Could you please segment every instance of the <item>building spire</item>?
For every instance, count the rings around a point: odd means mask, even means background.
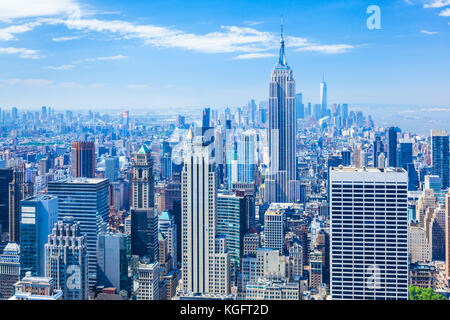
[[[283,29],[283,17],[281,17],[281,24],[280,43],[280,48],[279,59],[278,64],[282,66],[287,66],[285,55],[285,47]]]

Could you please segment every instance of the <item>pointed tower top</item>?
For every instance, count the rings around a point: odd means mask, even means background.
[[[285,56],[285,47],[284,38],[283,21],[283,17],[281,17],[281,22],[280,45],[280,49],[278,65],[281,66],[287,66],[287,64]]]
[[[187,138],[190,140],[194,139],[193,138],[193,133],[192,124],[189,129],[189,131],[187,135]]]

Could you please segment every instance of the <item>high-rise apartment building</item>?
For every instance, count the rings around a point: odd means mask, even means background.
[[[77,177],[94,178],[95,176],[96,165],[95,150],[95,143],[91,141],[82,141],[78,142],[72,142],[71,149],[72,177],[76,178]]]
[[[80,222],[80,232],[86,235],[88,264],[88,281],[90,289],[97,284],[97,237],[100,232],[106,231],[108,222],[109,212],[109,184],[107,179],[93,178],[76,178],[56,181],[48,183],[48,193],[58,197],[58,206],[59,210],[58,219],[61,220],[65,217],[69,216],[73,217],[74,222]]]
[[[54,225],[52,232],[48,237],[48,242],[45,246],[45,276],[51,278],[55,281],[55,287],[63,292],[63,300],[88,300],[88,269],[87,246],[87,239],[86,235],[82,234],[79,222],[75,222],[73,218],[69,216],[65,216]]]
[[[407,173],[403,169],[347,168],[333,168],[330,172],[330,213],[331,227],[330,231],[331,246],[330,257],[331,293],[332,299],[408,299],[408,237],[407,186],[408,180]]]

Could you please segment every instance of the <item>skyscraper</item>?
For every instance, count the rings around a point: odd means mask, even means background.
[[[98,262],[98,285],[115,288],[119,291],[124,290],[130,295],[131,284],[131,280],[128,274],[128,261],[131,255],[130,241],[130,237],[128,234],[116,233],[105,233],[101,232],[98,237],[97,264]]]
[[[256,132],[248,130],[244,132],[239,136],[239,140],[237,144],[237,181],[242,182],[254,182],[255,178],[255,170],[256,166],[255,155],[255,150],[257,142],[257,137]]]
[[[142,146],[139,150],[135,156],[135,161],[133,165],[132,192],[132,207],[135,209],[144,209],[153,208],[154,204],[154,184],[153,165],[153,161],[151,157],[151,153],[146,145],[142,145]]]
[[[9,185],[11,181],[12,183],[13,177],[13,168],[5,168],[0,170],[0,237],[5,233],[9,232]]]
[[[183,289],[186,294],[229,294],[230,287],[229,272],[229,259],[224,239],[217,241],[216,237],[217,209],[217,192],[216,169],[211,148],[214,144],[205,145],[203,137],[197,136],[195,142],[189,134],[182,175],[182,273]]]
[[[269,124],[268,128],[270,165],[268,175],[265,181],[265,201],[270,203],[273,202],[294,202],[296,197],[296,189],[298,185],[296,170],[296,105],[295,82],[293,76],[293,72],[287,64],[285,56],[285,46],[283,34],[283,28],[281,28],[280,50],[278,63],[273,70],[271,75],[269,99]]]
[[[119,166],[119,158],[116,156],[112,157],[109,157],[105,159],[105,177],[109,180],[110,184],[118,179],[120,167]]]
[[[72,174],[73,178],[78,177],[94,178],[95,176],[96,161],[95,156],[95,142],[80,141],[82,142],[72,142],[71,151]]]
[[[279,250],[281,254],[283,251],[284,229],[283,222],[283,210],[277,208],[271,207],[265,212],[264,217],[264,247],[267,248]]]
[[[217,199],[217,236],[225,236],[227,240],[226,244],[230,258],[232,274],[234,277],[240,270],[240,263],[242,256],[243,243],[242,242],[246,229],[245,198],[236,195],[232,193],[219,193]]]
[[[144,256],[149,258],[151,263],[158,260],[158,213],[154,206],[154,185],[153,162],[150,151],[146,145],[142,146],[135,156],[135,161],[133,166],[132,189],[132,193],[133,199],[131,211],[131,250],[133,255]]]
[[[21,278],[30,270],[32,276],[45,276],[45,245],[54,225],[58,219],[58,201],[57,197],[50,195],[37,195],[20,201],[21,209],[20,229],[21,249]]]
[[[9,185],[9,237],[10,241],[15,242],[20,244],[20,201],[33,194],[33,186],[31,182],[27,182],[25,166],[22,162],[14,167],[13,178],[12,182]]]
[[[74,222],[80,222],[80,231],[87,236],[88,279],[90,289],[97,284],[97,235],[101,232],[106,231],[109,214],[109,184],[107,179],[94,178],[90,179],[86,178],[76,178],[56,181],[48,183],[48,193],[58,197],[59,216],[58,219],[61,220],[65,217],[69,216],[73,217]]]
[[[321,83],[320,81],[320,97],[321,113],[321,117],[325,117],[327,114],[327,84],[324,79],[324,76]]]
[[[62,291],[64,300],[87,300],[88,296],[88,269],[87,246],[87,239],[86,235],[82,234],[79,222],[75,222],[73,218],[69,216],[65,216],[54,225],[52,232],[48,237],[48,242],[45,246],[45,276],[54,279],[56,288]]]
[[[407,187],[408,179],[407,174],[403,169],[349,168],[332,168],[330,172],[330,208],[331,230],[330,272],[331,280],[330,292],[333,299],[408,299],[408,236]]]
[[[443,188],[449,188],[449,135],[443,131],[435,130],[431,130],[431,143],[432,151],[431,155],[432,165],[432,173],[441,177],[442,181]]]
[[[397,132],[395,128],[391,126],[388,130],[387,135],[387,152],[388,166],[392,167],[396,167],[398,165],[397,160]]]

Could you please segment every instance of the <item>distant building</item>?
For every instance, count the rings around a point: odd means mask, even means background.
[[[71,151],[72,175],[75,179],[77,177],[94,178],[95,176],[96,165],[95,146],[95,142],[81,141],[79,142],[72,142]]]
[[[27,181],[25,165],[22,163],[15,165],[13,173],[13,179],[9,185],[9,240],[20,244],[20,201],[32,195],[33,193],[33,187],[32,183]]]

